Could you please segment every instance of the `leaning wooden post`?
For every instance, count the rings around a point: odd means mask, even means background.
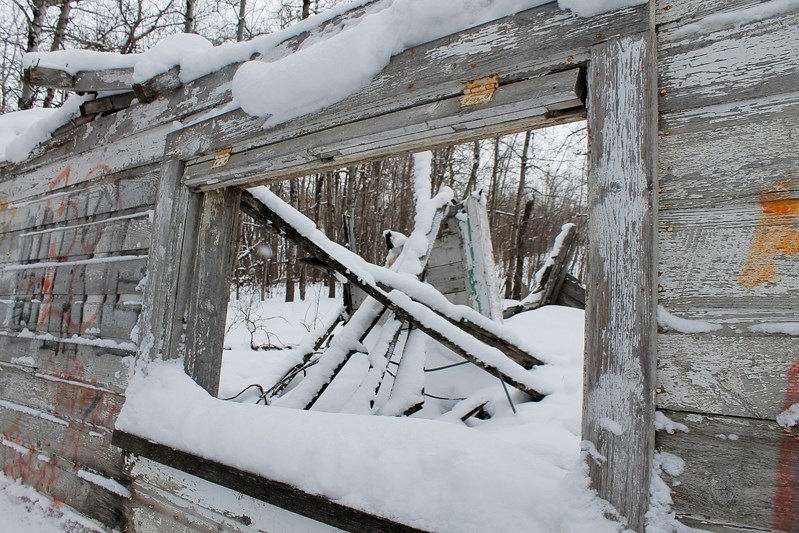
[[[633,36],[614,39],[596,46],[591,51],[588,116],[591,139],[589,191],[589,292],[586,323],[586,351],[584,377],[583,439],[592,443],[601,456],[588,457],[590,475],[594,488],[626,517],[630,528],[643,533],[648,505],[654,442],[654,394],[656,374],[656,196],[656,68],[653,31]]]

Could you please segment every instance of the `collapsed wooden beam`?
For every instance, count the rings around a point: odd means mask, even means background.
[[[568,267],[576,249],[577,237],[576,225],[570,223],[563,226],[552,247],[547,257],[547,261],[536,275],[537,282],[530,294],[518,304],[505,310],[503,314],[504,318],[508,318],[519,313],[531,310],[557,302],[568,275]]]
[[[242,208],[250,215],[269,222],[288,238],[327,264],[329,268],[338,272],[356,286],[394,313],[397,318],[407,322],[465,359],[494,375],[498,375],[505,382],[526,393],[535,401],[542,399],[544,395],[518,379],[511,376],[498,365],[487,360],[473,349],[442,333],[434,323],[443,321],[452,325],[485,345],[484,339],[490,340],[494,346],[507,356],[510,363],[515,363],[509,354],[518,351],[507,349],[511,344],[478,325],[469,321],[459,321],[445,315],[422,303],[415,302],[398,290],[387,293],[375,284],[361,278],[339,259],[329,253],[311,239],[304,235],[287,220],[245,191],[242,195]],[[533,362],[531,366],[542,363],[531,355],[526,353],[527,359]],[[332,246],[341,247],[331,242]]]
[[[35,66],[25,68],[24,75],[25,79],[33,86],[77,92],[126,91],[131,91],[133,83],[133,68],[117,68],[94,71],[81,71],[73,75],[61,69]]]

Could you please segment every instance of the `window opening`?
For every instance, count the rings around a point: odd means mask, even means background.
[[[453,201],[438,209],[431,230],[431,248],[418,259],[424,265],[420,278],[436,287],[451,303],[468,305],[491,318],[490,303],[468,295],[475,292],[474,252],[492,252],[489,276],[494,287],[494,321],[522,322],[524,316],[513,316],[547,304],[585,306],[580,280],[584,272],[586,124],[580,123],[505,135],[437,148],[426,155],[402,154],[273,184],[269,190],[308,217],[329,240],[349,248],[371,264],[392,265],[413,230],[415,190],[426,186],[427,195],[449,187]],[[429,418],[457,416],[471,425],[516,410],[516,405],[528,401],[524,386],[506,387],[507,377],[493,364],[479,368],[441,345],[390,309],[369,298],[329,264],[329,258],[280,235],[291,231],[291,212],[280,221],[245,193],[228,315],[219,397],[235,401],[339,412],[405,415]],[[573,313],[561,335],[582,337],[582,315]],[[475,236],[480,216],[485,224],[486,242],[463,241]],[[335,338],[343,329],[346,336],[357,330],[357,343]],[[489,399],[474,394],[488,387],[493,391]],[[517,361],[528,367],[534,364],[519,353]],[[351,320],[361,320],[361,326],[345,325]],[[581,358],[582,345],[572,350]]]

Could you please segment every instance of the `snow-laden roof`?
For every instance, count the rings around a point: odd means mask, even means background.
[[[450,0],[434,2],[427,0],[356,0],[307,19],[284,30],[243,42],[230,43],[214,46],[203,37],[193,34],[174,34],[144,53],[127,55],[83,50],[27,53],[23,60],[24,67],[52,68],[71,74],[122,68],[133,68],[133,83],[143,82],[179,66],[179,80],[185,84],[235,63],[242,63],[233,80],[233,105],[254,116],[267,118],[270,126],[329,106],[365,87],[389,62],[392,56],[415,46],[527,9],[546,4],[549,0]],[[81,100],[72,97],[60,111],[49,114],[48,119],[26,112],[14,119],[16,134],[7,134],[0,138],[0,161],[23,162],[37,144],[49,138],[54,130],[76,116]],[[591,16],[621,8],[646,3],[647,0],[559,0],[559,6],[580,16]],[[277,59],[271,54],[286,40],[319,27],[335,17],[365,5],[363,16],[353,17],[304,41],[296,52]]]

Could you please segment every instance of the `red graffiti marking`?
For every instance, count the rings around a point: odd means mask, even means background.
[[[775,482],[775,492],[773,502],[773,519],[772,528],[793,533],[799,532],[799,429],[795,428],[785,428],[785,434],[781,436],[779,449],[777,474]],[[789,370],[787,378],[787,390],[784,405],[786,409],[792,405],[799,402],[799,360],[796,360]]]
[[[27,272],[27,295],[41,294],[38,316],[31,317],[39,330],[53,330],[52,326],[59,324],[58,333],[84,333],[98,324],[103,308],[101,304],[87,311],[87,316],[83,316],[83,308],[74,309],[74,300],[85,301],[81,284],[86,266],[77,266],[69,269],[52,267]],[[99,193],[78,199],[75,195],[63,194],[48,200],[45,206],[45,220],[55,222],[62,220],[75,220],[92,217],[100,204],[112,211],[121,204],[121,191],[115,186],[105,188],[98,188]],[[89,224],[59,232],[52,232],[40,237],[50,239],[46,244],[46,261],[52,263],[64,263],[77,255],[92,256],[106,229],[102,224]],[[50,191],[69,187],[75,174],[69,164],[47,185]],[[108,164],[97,164],[88,171],[84,181],[96,178],[113,171]],[[32,259],[38,259],[38,245],[33,252]],[[57,285],[61,290],[55,294]]]

